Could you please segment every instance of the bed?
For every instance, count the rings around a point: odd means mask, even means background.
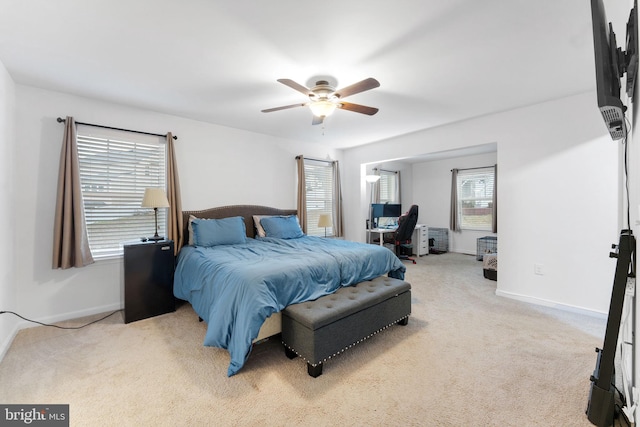
[[[289,305],[315,299],[335,292],[340,288],[385,275],[403,280],[406,268],[393,252],[381,246],[302,235],[299,229],[295,210],[285,210],[262,206],[240,205],[183,212],[185,244],[178,254],[174,282],[174,293],[177,298],[188,301],[196,312],[208,325],[203,345],[227,349],[230,355],[229,376],[236,374],[246,362],[255,340],[281,332],[279,312]],[[261,220],[257,231],[254,217]]]

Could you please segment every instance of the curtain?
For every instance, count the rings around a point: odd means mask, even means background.
[[[457,181],[458,169],[452,169],[451,195],[450,221],[450,224],[449,228],[453,231],[460,231],[460,225],[458,219],[458,207],[457,198],[458,200],[457,191]]]
[[[341,237],[344,235],[343,226],[344,221],[342,200],[341,185],[339,165],[339,161],[333,161],[333,182],[334,186],[333,193],[333,207],[334,205],[333,221],[334,237]]]
[[[54,227],[53,256],[52,264],[53,268],[67,269],[73,267],[83,267],[94,262],[89,246],[85,220],[82,191],[80,180],[75,119],[67,115],[66,120],[60,160]]]
[[[494,180],[493,184],[492,217],[492,232],[497,234],[497,183],[498,179],[497,168],[497,163],[494,167]]]
[[[401,175],[400,171],[396,171],[395,189],[394,189],[396,196],[397,200],[396,202],[397,204],[401,204],[402,197],[401,196]]]
[[[380,203],[380,179],[379,178],[378,180],[371,184],[371,203]],[[374,169],[374,175],[380,175],[379,169],[375,168]]]
[[[168,238],[174,241],[174,254],[176,256],[184,241],[183,230],[183,223],[180,188],[177,166],[177,162],[174,149],[174,142],[172,133],[168,132],[166,137],[167,139],[167,172],[166,176],[167,182],[167,196],[169,203],[168,233]]]
[[[297,203],[297,209],[299,221],[303,232],[306,234],[307,225],[306,216],[306,183],[305,176],[304,159],[303,155],[296,156],[297,164],[298,180]]]

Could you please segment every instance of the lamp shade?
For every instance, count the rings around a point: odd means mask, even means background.
[[[318,222],[318,227],[322,228],[325,227],[330,227],[332,226],[332,222],[331,215],[324,213],[325,214],[320,214]]]
[[[370,183],[374,183],[378,181],[380,179],[380,175],[366,175],[365,180]]]
[[[169,207],[169,203],[166,196],[165,191],[161,188],[146,188],[145,191],[141,206],[148,208],[160,208]]]
[[[314,116],[319,117],[326,117],[330,115],[336,110],[337,104],[333,102],[326,100],[322,100],[318,101],[310,102],[309,107],[314,115]]]

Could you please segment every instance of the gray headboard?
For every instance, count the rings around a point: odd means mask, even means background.
[[[184,244],[187,244],[189,235],[188,230],[189,216],[192,215],[198,218],[211,219],[218,219],[230,217],[241,216],[244,218],[247,236],[251,238],[255,238],[255,229],[253,219],[253,215],[293,215],[297,214],[297,210],[293,209],[281,209],[270,207],[254,205],[233,205],[229,206],[225,206],[196,211],[183,211],[183,237]]]

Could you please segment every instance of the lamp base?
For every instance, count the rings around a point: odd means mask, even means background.
[[[164,240],[164,237],[160,236],[153,236],[148,238],[149,241],[159,241]]]

